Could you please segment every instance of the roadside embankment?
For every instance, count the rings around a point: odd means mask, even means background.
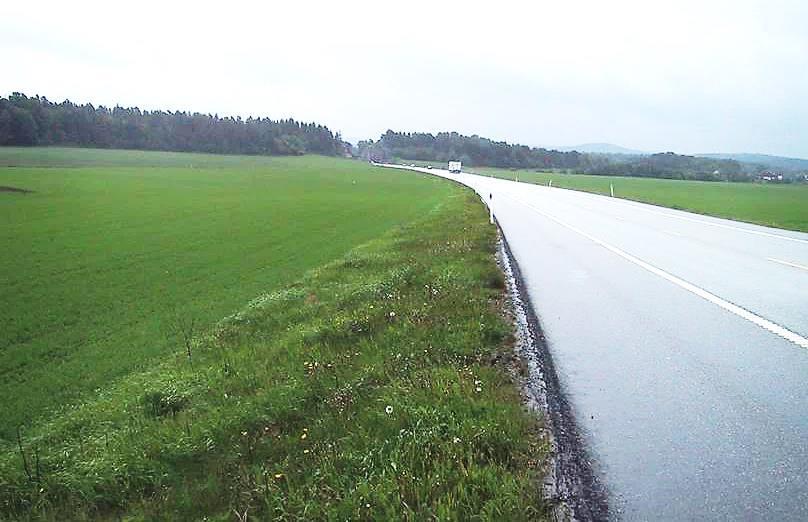
[[[518,386],[504,361],[512,359],[512,325],[502,316],[505,282],[495,260],[496,232],[473,194],[458,188],[428,215],[315,270],[284,288],[262,296],[156,365],[126,377],[102,390],[93,398],[44,423],[21,430],[18,443],[0,446],[0,516],[11,518],[105,518],[127,516],[151,518],[428,519],[536,520],[547,516],[540,497],[541,471],[547,450],[536,417],[523,407]]]

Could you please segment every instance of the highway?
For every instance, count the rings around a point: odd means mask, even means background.
[[[763,227],[585,193],[433,169],[413,169],[461,182],[477,191],[490,205],[521,271],[530,300],[541,324],[560,381],[598,475],[608,491],[612,518],[627,520],[808,520],[808,234]]]

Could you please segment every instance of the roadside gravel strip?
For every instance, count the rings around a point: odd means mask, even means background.
[[[540,324],[529,299],[524,299],[522,295],[527,295],[524,281],[506,239],[500,230],[500,263],[506,278],[508,292],[515,317],[516,335],[515,352],[527,366],[527,374],[521,377],[523,397],[530,408],[542,417],[551,448],[551,461],[545,471],[543,496],[552,510],[555,520],[597,521],[609,519],[608,495],[587,453],[584,442],[575,423],[572,410],[561,388]]]

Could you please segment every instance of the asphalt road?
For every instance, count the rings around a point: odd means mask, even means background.
[[[544,331],[557,372],[598,473],[609,492],[609,505],[616,517],[628,520],[808,520],[808,234],[757,226],[584,193],[438,170],[415,169],[461,181],[488,199],[524,277],[530,299]]]

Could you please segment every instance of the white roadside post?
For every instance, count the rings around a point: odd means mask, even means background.
[[[552,179],[550,179],[548,183],[548,187],[552,187]]]
[[[612,183],[610,183],[610,191],[611,197],[614,197],[614,188]]]

